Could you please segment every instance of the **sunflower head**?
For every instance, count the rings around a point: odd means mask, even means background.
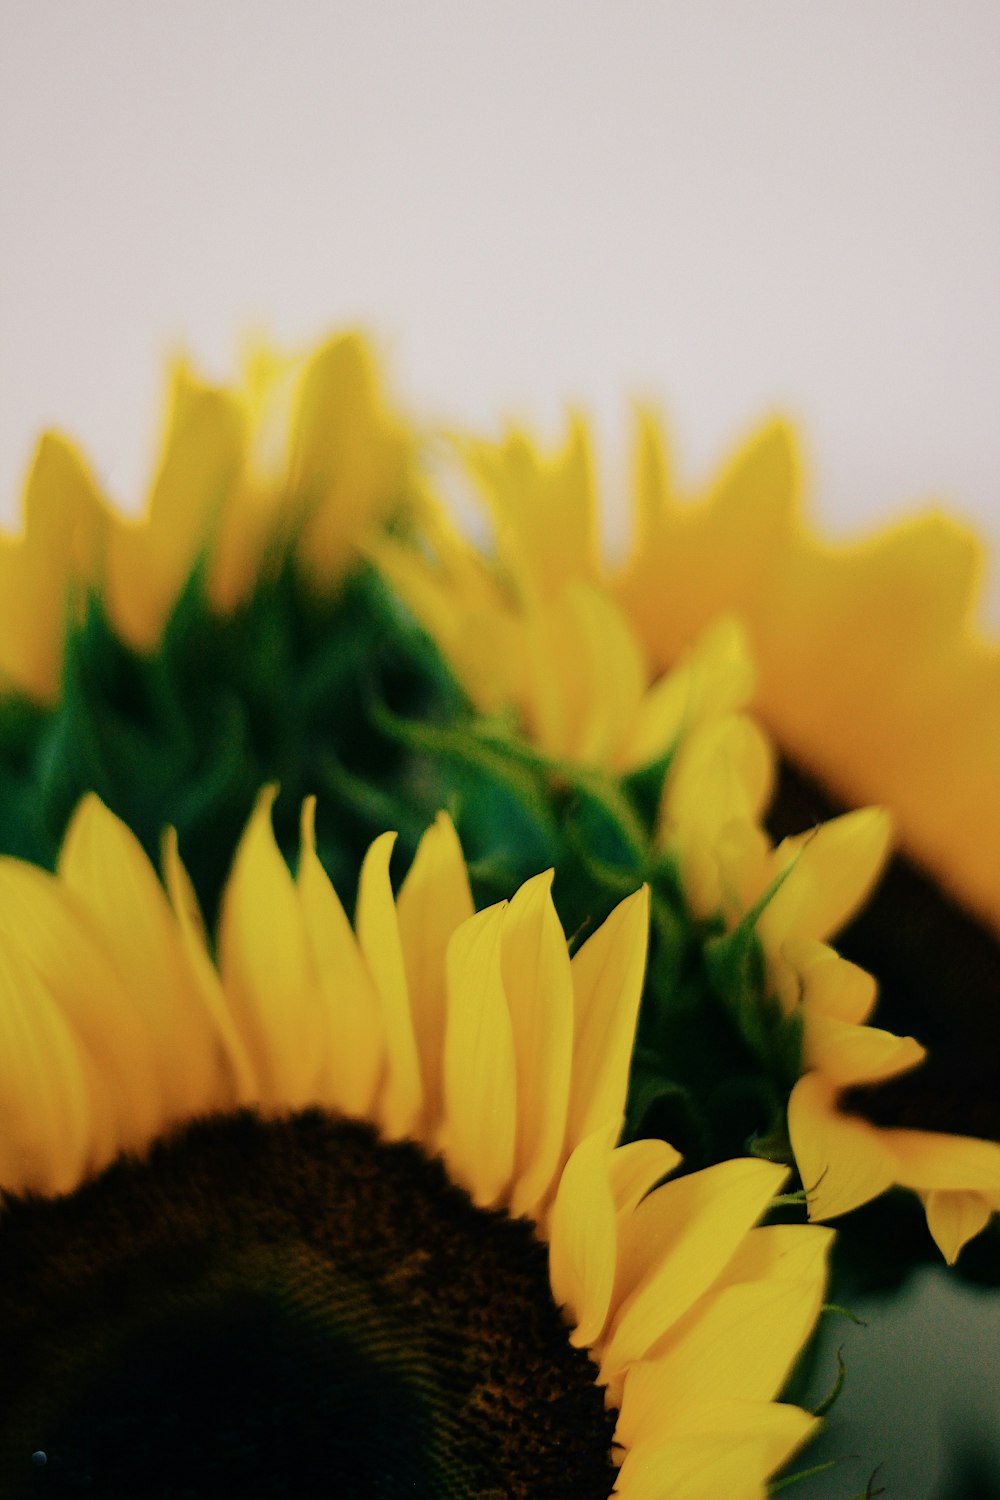
[[[389,883],[390,834],[376,841],[365,860],[353,930],[315,853],[311,806],[305,807],[298,869],[292,875],[270,833],[271,791],[263,794],[234,858],[214,958],[173,838],[166,839],[162,887],[132,834],[93,797],[79,807],[54,876],[9,859],[0,863],[0,1012],[8,1039],[2,1062],[4,1216],[0,1224],[5,1344],[0,1442],[5,1494],[29,1493],[35,1460],[60,1493],[85,1484],[103,1494],[199,1492],[236,1476],[252,1496],[334,1481],[346,1493],[577,1495],[762,1497],[767,1477],[808,1434],[814,1419],[774,1400],[820,1308],[828,1233],[808,1227],[755,1228],[786,1175],[767,1161],[735,1160],[670,1181],[678,1156],[661,1141],[617,1147],[644,964],[647,894],[629,896],[571,957],[543,874],[523,885],[509,902],[476,913],[455,831],[444,815],[429,829],[397,896]]]

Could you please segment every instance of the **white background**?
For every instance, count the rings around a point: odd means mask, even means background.
[[[10,516],[37,430],[53,423],[77,435],[123,506],[139,506],[155,433],[164,354],[182,344],[216,377],[230,375],[238,335],[256,327],[298,345],[348,321],[367,324],[385,348],[396,390],[423,415],[493,427],[501,413],[535,417],[552,432],[568,399],[592,411],[602,438],[602,466],[619,500],[628,399],[654,395],[668,413],[681,475],[698,480],[765,414],[781,409],[801,421],[814,507],[829,531],[851,531],[927,498],[945,498],[1000,550],[1000,13],[996,0],[607,0],[395,0],[342,4],[302,0],[3,0],[0,63],[0,489]],[[846,1449],[886,1458],[892,1493],[913,1500],[933,1494],[938,1417],[970,1406],[984,1324],[975,1312],[950,1348],[909,1333],[915,1347],[874,1362],[876,1431],[862,1435],[863,1400],[845,1397]],[[917,1397],[920,1364],[937,1369],[937,1393]],[[910,1426],[886,1420],[894,1380]],[[864,1482],[841,1473],[825,1492],[842,1497]],[[995,569],[991,610],[1000,619]]]

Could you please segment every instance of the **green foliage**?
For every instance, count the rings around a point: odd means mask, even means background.
[[[290,565],[261,581],[251,600],[227,619],[211,612],[197,571],[177,603],[157,652],[144,656],[122,645],[95,595],[68,634],[60,699],[48,710],[11,698],[0,703],[0,762],[5,770],[0,810],[0,849],[52,866],[71,811],[84,791],[94,790],[136,833],[155,863],[164,825],[177,827],[181,851],[211,925],[234,850],[261,785],[274,781],[282,788],[274,812],[276,836],[291,867],[296,861],[301,800],[316,793],[318,851],[347,906],[352,905],[361,861],[370,840],[389,827],[400,832],[397,871],[406,869],[422,832],[440,807],[448,808],[460,833],[478,906],[508,897],[529,876],[553,866],[555,904],[573,948],[583,942],[622,898],[647,882],[652,899],[648,970],[627,1109],[626,1137],[657,1135],[672,1140],[691,1169],[749,1149],[785,1160],[784,1104],[798,1070],[801,1034],[769,995],[754,915],[728,935],[720,922],[698,922],[688,912],[677,867],[656,845],[655,829],[668,756],[625,777],[544,756],[524,741],[511,718],[477,716],[453,681],[433,646],[370,569],[357,572],[334,600],[316,600]]]

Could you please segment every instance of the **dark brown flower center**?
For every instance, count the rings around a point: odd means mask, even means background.
[[[148,1161],[118,1164],[68,1198],[9,1202],[0,1221],[0,1489],[3,1496],[200,1497],[425,1497],[430,1500],[543,1496],[606,1500],[616,1477],[610,1457],[613,1425],[587,1353],[573,1349],[549,1288],[546,1253],[527,1222],[479,1210],[416,1145],[382,1143],[369,1128],[311,1112],[263,1125],[249,1114],[206,1121],[154,1149]]]

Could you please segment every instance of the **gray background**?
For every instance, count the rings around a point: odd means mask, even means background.
[[[36,431],[53,422],[77,434],[123,507],[139,505],[155,432],[163,354],[183,345],[220,379],[231,373],[237,335],[255,327],[297,344],[350,320],[369,324],[386,350],[398,391],[425,416],[494,426],[498,412],[532,417],[555,433],[568,398],[594,413],[619,532],[628,398],[655,395],[669,414],[681,476],[698,480],[765,414],[782,409],[802,421],[815,510],[831,533],[862,529],[923,499],[945,498],[1000,549],[1000,7],[995,0],[686,0],[682,3],[574,0],[390,0],[346,5],[305,0],[4,0],[0,12],[0,493],[10,517]],[[925,1276],[912,1288],[918,1311],[847,1331],[852,1378],[831,1435],[836,1451],[867,1456],[818,1488],[832,1496],[850,1495],[880,1458],[893,1497],[938,1496],[941,1431],[964,1413],[995,1430],[1000,1332],[996,1301],[968,1291],[947,1300],[942,1277]],[[990,609],[1000,619],[1000,592],[994,568]]]

